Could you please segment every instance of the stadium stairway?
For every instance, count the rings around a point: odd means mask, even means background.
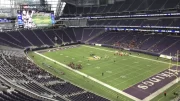
[[[69,97],[79,95],[85,93],[87,93],[87,91],[79,91],[81,92],[71,93],[73,94],[62,95],[65,97]]]
[[[108,100],[99,96],[89,92],[81,88],[63,80],[56,77],[55,77],[44,70],[40,68],[33,63],[25,57],[15,57],[15,55],[9,56],[9,50],[3,50],[4,56],[5,56],[5,60],[7,60],[7,62],[3,61],[7,64],[8,61],[12,65],[11,69],[13,67],[22,73],[23,77],[18,76],[14,76],[13,82],[20,86],[29,90],[36,93],[37,94],[45,96],[49,96],[51,98],[59,99],[63,101],[64,98],[67,101],[71,100],[74,101],[81,101],[83,98],[83,101],[89,101],[87,100],[98,101],[108,101]],[[7,75],[3,76],[10,79],[7,80],[13,79],[12,78],[13,75]],[[14,74],[18,75],[17,72],[12,72],[8,71],[9,73],[10,74]],[[18,54],[20,53],[16,53],[14,54]],[[1,68],[0,71],[1,73]],[[62,97],[63,99],[61,99]],[[7,70],[6,71],[7,73]]]
[[[37,36],[34,32],[33,30],[22,30],[21,33],[23,33],[24,37],[27,37],[25,38],[29,40],[29,43],[30,41],[33,45],[38,46],[42,46],[44,43],[40,40],[39,36],[38,38]]]
[[[61,38],[55,30],[53,30],[54,33],[57,37],[57,41],[55,41],[59,44],[62,44],[63,43],[62,36]]]
[[[32,32],[37,38],[40,42],[38,45],[45,45],[43,41],[39,38],[33,30],[31,30]]]
[[[23,34],[20,30],[18,32],[22,35],[25,40],[31,45],[29,46],[34,46]]]
[[[160,42],[166,38],[166,36],[163,37],[150,47],[146,50],[152,50],[150,49],[155,48],[155,46],[157,46]]]
[[[2,57],[4,61],[4,63],[8,64],[10,67],[11,65],[10,69],[11,67],[14,71],[15,72],[10,71],[12,72],[9,71],[8,73],[6,70],[6,75],[7,75],[7,73],[10,75],[17,75],[21,74],[22,75],[26,78],[27,82],[24,83],[22,82],[15,81],[14,83],[16,82],[19,86],[23,86],[27,89],[29,89],[29,90],[40,94],[41,96],[41,93],[43,97],[44,95],[42,94],[48,94],[50,96],[52,95],[53,97],[55,93],[55,95],[65,99],[67,100],[69,100],[63,97],[59,94],[55,92],[50,89],[49,89],[36,81],[31,78],[22,72],[18,69],[16,68],[10,63],[8,62],[12,61],[9,57],[9,60],[7,56],[2,56]],[[16,79],[11,80],[13,81]],[[1,69],[0,71],[2,71]],[[4,76],[6,77],[7,77],[7,76]]]
[[[76,37],[77,42],[78,41],[82,41],[83,37],[83,32],[84,34],[83,30],[84,32],[84,28],[73,28],[74,33]]]
[[[87,43],[91,40],[97,37],[105,32],[104,29],[100,29],[95,31],[93,29],[93,32],[94,34],[90,36],[91,37],[84,42]]]
[[[145,40],[141,41],[138,45],[138,47],[142,46],[145,42],[149,40],[151,37],[146,37]]]
[[[173,46],[177,44],[179,41],[180,43],[180,40],[177,40],[177,41],[173,43],[169,46],[162,50],[160,53],[161,54],[172,47]]]

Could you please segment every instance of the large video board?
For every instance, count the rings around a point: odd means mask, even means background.
[[[21,5],[21,9],[17,11],[18,23],[19,27],[24,28],[28,28],[43,27],[52,26],[55,22],[54,16],[54,12],[52,11],[47,11],[51,9],[47,7],[50,7],[48,6],[44,6],[40,5],[42,6],[33,5],[35,6],[31,5]]]

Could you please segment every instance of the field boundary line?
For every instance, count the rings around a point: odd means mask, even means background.
[[[138,58],[152,61],[166,64],[170,64],[170,63],[165,62],[151,59],[143,57],[141,57],[133,55],[129,55],[129,56]],[[109,52],[113,52],[112,53],[116,51],[105,50],[107,49],[102,49],[90,46],[82,45],[82,46],[96,49]],[[172,64],[173,65],[178,65],[176,64]],[[180,66],[179,64],[178,66]]]
[[[180,86],[180,85],[179,85],[174,88],[175,89],[170,90],[171,93]],[[159,98],[158,101],[159,101],[165,96],[163,96]],[[173,86],[172,84],[171,88]],[[168,89],[169,89],[169,88],[168,87]]]
[[[164,86],[150,95],[145,98],[144,101],[149,101],[156,97],[157,96],[162,93],[166,90],[171,87],[175,84],[178,82],[176,82],[177,78],[176,79]],[[158,101],[162,98],[163,98],[162,96],[159,100],[158,98]],[[179,79],[178,77],[178,81],[179,83]]]
[[[60,65],[72,71],[77,73],[90,79],[93,81],[94,81],[112,90],[119,93],[120,94],[121,94],[132,99],[136,101],[141,101],[141,100],[129,94],[122,91],[107,84],[92,77],[88,75],[77,70],[75,70],[62,63],[59,62],[46,56],[44,56],[44,55],[37,52],[33,52],[36,54],[49,60],[53,62],[55,62]]]

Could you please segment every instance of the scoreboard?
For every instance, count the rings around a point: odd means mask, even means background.
[[[20,28],[30,28],[43,27],[52,26],[54,23],[55,25],[54,12],[55,11],[51,11],[51,6],[49,5],[40,5],[37,4],[33,5],[20,5],[20,10],[17,11],[17,14],[18,24]]]

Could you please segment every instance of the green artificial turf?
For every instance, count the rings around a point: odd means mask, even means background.
[[[165,90],[166,94],[167,94],[165,98],[164,93],[164,92],[160,94],[150,101],[168,101],[172,100],[173,101],[173,98],[174,100],[177,96],[174,95],[174,92],[178,93],[180,96],[180,82],[176,84],[169,88],[170,89]],[[176,101],[175,99],[174,101]]]
[[[75,64],[82,64],[82,69],[79,70],[79,71],[99,80],[120,90],[123,90],[144,80],[164,70],[169,68],[168,64],[158,62],[149,60],[148,59],[156,60],[158,58],[156,57],[132,52],[132,55],[137,57],[128,56],[124,56],[114,55],[114,54],[116,50],[115,49],[100,47],[96,47],[92,48],[92,46],[80,46],[80,47],[68,49],[42,53],[44,55],[59,62],[65,64],[70,64],[68,63],[72,62]],[[44,58],[32,52],[33,53],[29,53],[29,56],[33,59],[35,63],[39,65],[44,69],[58,77],[62,78],[90,91],[114,101],[128,101],[132,99],[126,97],[99,84],[76,73],[55,63]],[[45,67],[41,64],[44,62],[51,66],[55,69]],[[94,57],[90,55],[92,54],[101,59],[94,59]],[[164,59],[160,59],[157,61],[159,61],[170,62]],[[65,75],[61,75],[60,71],[65,73]],[[127,53],[127,50],[122,52]],[[139,57],[144,57],[142,58],[137,58]],[[119,96],[119,98],[116,97]]]

